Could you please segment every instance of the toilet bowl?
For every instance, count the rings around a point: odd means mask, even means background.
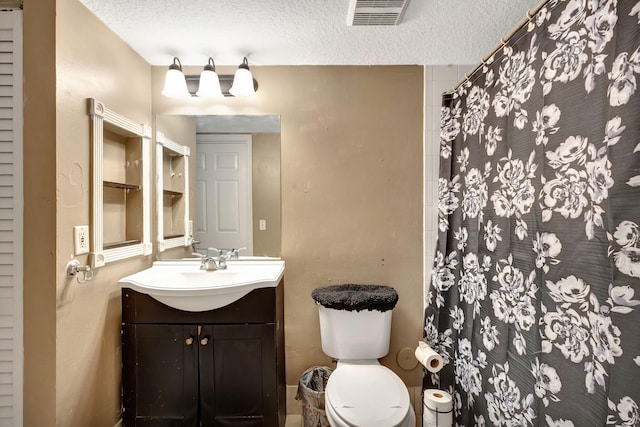
[[[325,389],[325,408],[327,419],[332,427],[369,427],[373,426],[388,427],[414,427],[416,422],[414,410],[411,405],[407,388],[399,377],[389,369],[381,365],[376,361],[356,361],[339,362],[337,367],[331,375]]]
[[[414,410],[411,405],[408,391],[404,383],[393,371],[379,363],[378,359],[388,354],[391,326],[391,312],[398,298],[396,291],[389,286],[365,285],[334,285],[314,290],[312,296],[318,306],[322,347],[324,353],[333,358],[338,360],[336,368],[330,376],[325,387],[325,408],[327,419],[332,427],[414,427],[416,422]]]

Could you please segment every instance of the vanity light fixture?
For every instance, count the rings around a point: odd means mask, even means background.
[[[215,62],[210,56],[208,62],[200,75],[183,75],[182,66],[180,60],[175,56],[171,65],[170,65],[165,78],[165,86],[161,93],[165,96],[173,98],[190,98],[193,96],[204,98],[218,98],[227,96],[242,97],[246,97],[255,96],[258,87],[258,83],[253,77],[249,67],[247,58],[245,57],[234,75],[218,75],[215,70]]]
[[[196,93],[197,97],[210,98],[220,98],[224,97],[220,85],[220,81],[218,75],[215,71],[215,63],[213,59],[209,57],[207,65],[205,65],[200,77],[198,89]]]
[[[177,57],[173,57],[173,64],[170,65],[165,77],[165,84],[161,93],[165,96],[173,98],[188,98],[191,96],[187,88],[185,77],[182,71],[182,66],[180,61]]]
[[[234,96],[254,96],[256,92],[255,92],[252,73],[250,72],[247,58],[245,56],[242,63],[239,66],[235,73],[232,86],[228,91]]]

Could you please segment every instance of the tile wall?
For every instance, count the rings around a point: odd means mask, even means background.
[[[440,109],[442,101],[442,93],[451,91],[453,87],[465,77],[465,73],[469,72],[475,67],[471,65],[435,65],[425,66],[424,87],[425,92],[424,155],[424,263],[425,297],[430,283],[432,265],[437,237],[437,207],[439,163],[439,143]]]

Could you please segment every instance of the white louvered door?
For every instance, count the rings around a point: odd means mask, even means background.
[[[22,149],[23,108],[22,91],[22,11],[17,11],[0,12],[0,427],[11,426],[22,427],[23,391],[23,206],[23,172]]]

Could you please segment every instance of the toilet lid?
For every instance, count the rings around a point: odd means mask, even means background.
[[[344,365],[337,368],[330,376],[325,390],[328,403],[346,424],[353,426],[395,426],[401,423],[406,416],[410,405],[408,391],[402,380],[389,369],[381,365]]]

